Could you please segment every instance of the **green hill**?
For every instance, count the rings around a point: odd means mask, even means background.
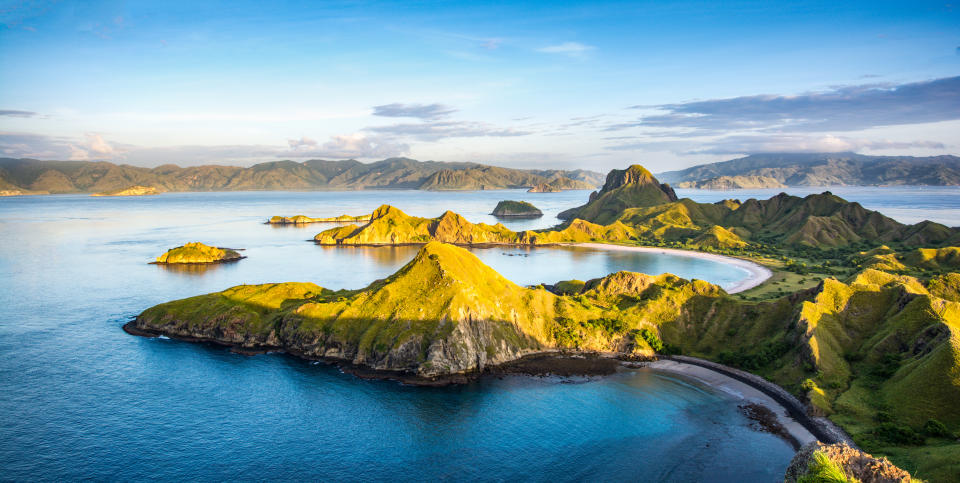
[[[425,244],[411,262],[392,275],[363,289],[334,292],[306,282],[240,286],[221,292],[161,304],[145,311],[128,327],[131,332],[220,342],[252,350],[283,350],[308,358],[335,360],[402,378],[411,377],[424,381],[460,380],[531,353],[558,350],[611,352],[625,356],[680,352],[733,366],[764,376],[809,402],[811,409],[836,421],[870,452],[891,455],[898,464],[930,479],[955,474],[960,443],[942,435],[960,432],[960,332],[960,273],[928,280],[867,269],[845,281],[827,279],[815,288],[763,302],[744,301],[707,282],[685,280],[669,274],[653,276],[623,271],[585,282],[560,282],[553,293],[541,287],[523,288],[502,277],[465,249],[436,242]]]
[[[851,185],[868,186],[891,185],[916,185],[955,186],[960,185],[960,157],[947,155],[927,157],[893,156],[871,156],[852,153],[772,153],[754,155],[727,161],[696,166],[682,170],[659,173],[659,177],[669,183],[704,183],[720,177],[765,177],[787,186],[832,186]]]
[[[366,225],[334,228],[318,234],[314,239],[321,244],[366,244],[370,245],[424,243],[432,240],[458,244],[544,244],[591,241],[626,242],[727,250],[775,247],[803,254],[808,250],[829,250],[894,243],[902,247],[940,246],[960,243],[960,230],[929,222],[907,225],[826,192],[801,198],[782,193],[767,200],[748,199],[742,203],[732,200],[715,203],[700,203],[687,199],[678,200],[669,186],[662,184],[640,165],[625,170],[613,170],[602,190],[592,194],[587,204],[565,213],[576,218],[554,229],[520,232],[514,232],[501,225],[473,224],[451,211],[436,219],[412,217],[386,205],[374,212]]]
[[[0,189],[7,191],[65,193],[110,192],[137,185],[155,187],[161,191],[307,190],[408,189],[445,190],[525,188],[559,179],[564,189],[593,189],[601,175],[593,172],[554,170],[525,170],[495,167],[472,163],[452,163],[395,158],[369,163],[362,163],[354,160],[340,161],[309,160],[304,162],[280,161],[261,163],[248,168],[228,166],[200,166],[183,168],[173,165],[145,168],[101,162],[73,161],[41,161],[30,159],[0,158]]]

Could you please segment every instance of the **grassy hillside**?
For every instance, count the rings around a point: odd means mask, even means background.
[[[829,186],[852,185],[872,186],[881,185],[919,185],[952,186],[960,185],[960,157],[954,156],[913,157],[907,156],[872,156],[849,153],[772,153],[751,155],[743,158],[697,166],[682,170],[659,173],[659,177],[669,183],[693,182],[699,183],[720,177],[759,176],[771,178],[782,184],[792,186]]]
[[[948,436],[960,431],[960,411],[954,403],[960,399],[960,302],[939,296],[960,291],[960,273],[927,280],[868,269],[843,280],[828,278],[812,289],[761,302],[744,301],[705,281],[688,281],[669,274],[654,276],[621,271],[596,280],[560,282],[553,289],[520,287],[499,275],[465,249],[432,241],[396,273],[361,290],[332,292],[312,284],[287,283],[237,287],[221,292],[158,305],[142,313],[134,323],[140,331],[228,343],[253,349],[280,348],[309,357],[327,357],[374,369],[431,378],[475,373],[533,352],[548,350],[601,351],[627,355],[681,352],[751,371],[780,384],[841,425],[870,452],[894,456],[894,461],[920,477],[937,478],[960,469],[959,459],[945,464],[960,446]]]
[[[474,163],[423,162],[405,158],[393,158],[371,163],[361,163],[355,160],[339,161],[310,160],[305,162],[281,161],[261,163],[248,168],[225,166],[202,166],[182,168],[174,165],[163,165],[153,169],[101,162],[73,161],[41,161],[29,159],[0,158],[0,189],[10,191],[64,193],[113,192],[135,185],[155,187],[162,191],[300,190],[409,189],[449,190],[523,188],[560,179],[564,189],[593,189],[600,173],[556,170],[524,170],[486,166]]]

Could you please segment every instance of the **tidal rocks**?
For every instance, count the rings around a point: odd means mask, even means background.
[[[497,217],[507,217],[530,218],[540,217],[544,214],[531,203],[524,201],[519,201],[505,200],[499,202],[494,210],[491,214]]]
[[[193,242],[171,249],[156,259],[155,264],[198,264],[219,263],[239,260],[246,257],[241,256],[237,251],[227,248],[212,247],[198,242]]]

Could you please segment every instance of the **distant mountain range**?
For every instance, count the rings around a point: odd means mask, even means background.
[[[527,170],[496,167],[473,163],[422,161],[405,158],[392,158],[370,163],[362,163],[356,160],[336,161],[314,160],[302,162],[280,161],[257,164],[248,168],[229,166],[212,166],[182,167],[171,165],[148,168],[102,162],[74,161],[43,161],[31,159],[0,158],[0,194],[91,193],[121,190],[135,185],[150,186],[167,191],[305,190],[419,189],[428,190],[472,190],[526,188],[547,182],[565,189],[594,189],[603,183],[604,174],[584,170]]]
[[[902,185],[960,186],[960,157],[950,155],[926,157],[894,156],[873,156],[850,153],[781,153],[777,154],[757,154],[733,160],[701,165],[682,170],[659,173],[658,178],[665,182],[684,187],[748,188],[759,187],[776,187],[780,184],[790,186],[869,186]],[[751,180],[753,185],[735,186],[738,180]],[[765,181],[766,186],[755,186],[761,180]]]

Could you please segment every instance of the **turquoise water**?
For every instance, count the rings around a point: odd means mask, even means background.
[[[783,440],[752,430],[733,399],[687,380],[638,369],[603,378],[565,380],[522,377],[487,378],[465,386],[427,389],[353,378],[329,366],[312,364],[279,354],[245,357],[219,347],[129,336],[119,326],[147,307],[167,300],[220,290],[236,284],[276,281],[311,281],[330,288],[359,288],[392,272],[411,258],[416,248],[325,248],[306,241],[325,226],[275,227],[261,224],[269,215],[365,213],[387,200],[414,215],[435,216],[449,207],[475,221],[495,221],[486,215],[501,198],[530,199],[549,215],[541,219],[506,222],[515,229],[554,225],[553,214],[583,201],[584,191],[535,196],[519,192],[426,193],[393,191],[337,193],[193,193],[144,198],[94,198],[82,196],[0,198],[0,478],[17,480],[264,479],[407,480],[417,479],[567,481],[571,480],[774,481],[781,477],[793,451]],[[622,269],[657,273],[667,271],[724,284],[737,283],[746,273],[711,261],[598,250],[489,248],[475,251],[485,262],[521,284],[600,276]],[[245,249],[249,259],[199,270],[171,269],[146,263],[168,248],[193,240]]]

